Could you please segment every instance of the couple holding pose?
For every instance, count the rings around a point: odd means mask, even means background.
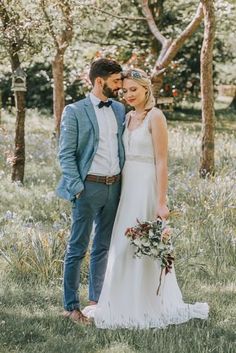
[[[64,268],[64,316],[83,324],[90,323],[92,317],[97,328],[163,328],[170,324],[177,324],[185,322],[192,318],[206,319],[208,315],[208,303],[187,304],[183,302],[181,292],[178,286],[174,269],[164,278],[159,295],[156,295],[157,280],[161,271],[160,263],[146,256],[139,259],[134,257],[134,249],[125,235],[126,229],[135,225],[137,221],[150,221],[158,217],[168,219],[169,212],[166,201],[168,173],[167,166],[167,129],[166,120],[162,112],[156,108],[149,78],[142,70],[132,68],[123,73],[121,66],[115,61],[102,58],[92,63],[89,75],[93,87],[88,97],[65,107],[62,120],[59,153],[62,177],[57,190],[58,195],[72,202],[72,224],[65,257]],[[88,249],[93,223],[95,223],[94,233],[90,256],[89,291],[89,305],[81,311],[78,293],[80,278],[81,263]],[[112,98],[117,98],[119,90],[123,90],[123,98],[134,109],[125,115],[125,106]]]

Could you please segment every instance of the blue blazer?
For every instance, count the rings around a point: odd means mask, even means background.
[[[99,137],[99,129],[94,108],[89,97],[74,103],[66,106],[62,115],[62,119],[59,146],[59,158],[62,174],[62,176],[57,188],[56,192],[59,197],[72,201],[77,193],[81,192],[84,188],[84,181],[87,175],[98,147]],[[112,107],[117,121],[118,131],[118,149],[120,164],[120,168],[122,169],[125,157],[123,144],[122,142],[123,124],[125,116],[125,108],[123,104],[113,100],[111,107]]]

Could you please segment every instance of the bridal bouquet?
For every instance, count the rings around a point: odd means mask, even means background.
[[[134,255],[138,257],[142,257],[144,255],[160,260],[162,269],[160,275],[159,281],[159,285],[157,291],[158,295],[161,283],[162,274],[164,270],[166,274],[171,272],[172,266],[174,259],[174,249],[172,243],[171,244],[170,228],[167,227],[165,222],[159,218],[154,221],[147,221],[141,222],[137,219],[137,224],[133,227],[126,229],[125,235],[129,238],[131,243],[136,247]]]

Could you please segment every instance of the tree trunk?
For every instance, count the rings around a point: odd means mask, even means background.
[[[15,142],[14,154],[13,158],[12,167],[12,182],[20,182],[22,185],[24,181],[25,159],[25,92],[19,91],[15,91],[15,95],[16,117]],[[20,65],[20,60],[17,52],[15,49],[15,43],[12,43],[12,49],[10,53],[12,70],[12,75]]]
[[[13,159],[12,162],[12,181],[17,182],[23,183],[24,179],[25,159],[25,95],[25,91],[15,91],[16,118],[15,146]],[[0,17],[2,21],[3,25],[3,34],[8,33],[8,34],[5,38],[8,44],[7,48],[11,61],[12,75],[20,65],[20,61],[18,53],[22,47],[20,43],[16,39],[13,35],[9,35],[10,32],[14,33],[15,29],[13,31],[12,28],[17,28],[18,22],[14,20],[14,16],[9,16],[8,12],[8,8],[0,1]],[[14,26],[11,28],[12,24]]]
[[[53,86],[53,108],[55,123],[55,131],[57,138],[59,137],[60,133],[60,127],[62,111],[63,111],[65,105],[64,82],[64,54],[58,51],[55,56],[53,61],[52,62],[52,68],[54,85]]]
[[[232,101],[229,106],[229,108],[236,109],[236,88],[235,90],[234,97]]]
[[[55,2],[54,6],[59,9],[61,16],[60,15],[61,26],[62,28],[59,32],[53,17],[49,12],[48,7],[52,1],[46,0],[40,1],[40,6],[43,12],[44,18],[48,27],[48,30],[54,42],[56,53],[52,61],[52,69],[54,85],[53,86],[53,110],[55,122],[55,129],[56,137],[58,138],[60,134],[60,130],[61,116],[65,105],[64,82],[64,55],[66,50],[70,44],[72,40],[73,36],[73,10],[73,2],[66,0],[60,0]]]
[[[204,177],[214,174],[214,128],[215,120],[214,103],[213,80],[213,67],[212,63],[213,59],[213,50],[215,31],[215,16],[213,0],[202,0],[204,15],[204,36],[202,48],[201,53],[201,85],[202,107],[202,152],[200,169],[199,171],[201,176]]]
[[[15,143],[15,147],[13,160],[12,167],[13,165],[12,174],[12,181],[15,182],[19,182],[23,184],[24,179],[25,159],[25,92],[21,92],[17,91],[15,92],[16,110],[17,113],[16,118]]]
[[[156,103],[157,101],[157,100],[160,95],[160,91],[163,85],[164,78],[164,74],[162,72],[160,75],[156,75],[152,77],[152,87],[153,95],[155,99]]]
[[[0,89],[0,127],[2,123],[2,114],[1,116],[2,110],[2,92]]]

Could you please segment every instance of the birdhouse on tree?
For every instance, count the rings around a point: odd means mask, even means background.
[[[18,91],[26,91],[26,75],[24,71],[19,66],[14,72],[12,78],[12,85],[11,90],[15,92]]]

